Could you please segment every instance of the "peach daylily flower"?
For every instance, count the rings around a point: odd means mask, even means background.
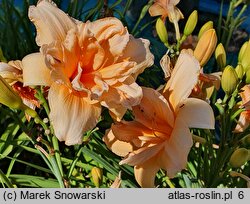
[[[40,47],[40,52],[31,54],[23,58],[22,62],[24,71],[23,76],[24,85],[28,86],[41,85],[50,87],[48,95],[48,99],[51,112],[50,117],[57,138],[61,141],[65,141],[66,145],[82,144],[82,136],[84,132],[93,128],[96,124],[101,113],[101,105],[107,107],[110,111],[113,117],[120,121],[127,109],[139,104],[142,97],[142,90],[135,82],[137,75],[153,64],[153,56],[149,50],[149,41],[144,39],[135,39],[127,30],[118,19],[112,17],[90,22],[84,23],[71,18],[56,6],[54,3],[47,0],[39,0],[37,6],[29,7],[29,17],[36,27],[37,31],[36,41]]]
[[[178,22],[179,20],[184,18],[183,14],[182,13],[176,6],[179,2],[181,0],[155,0],[155,3],[149,8],[149,12],[151,16],[161,16],[161,19],[165,22],[167,16],[169,18],[170,22],[172,22],[174,25],[176,33],[176,39],[179,40],[180,38],[180,34]]]
[[[205,101],[194,98],[188,98],[192,90],[197,83],[200,69],[199,62],[191,55],[182,51],[178,59],[171,76],[164,90],[163,95],[156,91],[150,88],[143,88],[143,97],[141,103],[137,106],[133,107],[133,112],[135,117],[134,121],[123,121],[113,124],[111,128],[104,137],[104,141],[111,150],[118,155],[125,158],[119,164],[128,164],[134,166],[135,177],[140,186],[145,187],[153,187],[156,174],[160,168],[166,170],[169,177],[174,177],[177,172],[185,168],[187,161],[187,157],[191,147],[193,145],[192,138],[189,128],[204,128],[213,129],[215,121],[212,109]]]
[[[151,16],[161,16],[161,17],[164,22],[167,16],[171,22],[178,21],[183,18],[183,14],[181,12],[176,6],[180,1],[181,0],[155,0],[155,3],[149,8],[149,12]]]
[[[242,132],[249,127],[250,123],[250,85],[245,85],[242,89],[242,93],[241,91],[240,95],[242,99],[242,108],[243,106],[245,110],[242,112],[241,113],[238,121],[234,131],[240,133],[238,132]]]

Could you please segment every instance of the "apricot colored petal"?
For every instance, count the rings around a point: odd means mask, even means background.
[[[248,129],[248,127],[250,123],[250,111],[243,111],[240,115],[240,116],[235,129],[234,131],[237,132],[243,132],[247,127]]]
[[[106,53],[101,45],[97,40],[93,34],[89,29],[91,23],[89,22],[85,23],[83,23],[78,26],[79,40],[79,44],[82,50],[80,51],[85,54],[82,57],[81,67],[85,67],[85,72],[92,71],[92,69],[96,70],[100,68],[103,65],[105,56],[106,58],[107,59],[111,57],[104,55],[108,53]]]
[[[167,8],[163,8],[160,4],[156,3],[154,3],[149,9],[149,11],[150,15],[154,17],[155,16],[162,16],[166,17],[168,14],[167,10],[165,9]]]
[[[50,69],[46,66],[44,57],[42,54],[38,53],[34,53],[26,56],[22,59],[23,75],[23,80],[24,86],[33,86],[37,85],[50,86],[52,82],[51,80],[50,73]]]
[[[116,137],[118,139],[122,141],[129,142],[134,141],[132,140],[138,139],[139,136],[145,136],[152,137],[154,136],[152,130],[149,129],[140,123],[136,121],[128,121],[130,122],[125,121],[121,121],[121,122],[114,124],[113,124],[111,128],[113,133]]]
[[[118,86],[115,87],[115,88],[120,96],[121,105],[127,108],[131,108],[131,107],[139,104],[142,98],[142,88],[131,78],[133,77],[129,77],[129,78]]]
[[[250,108],[250,85],[246,85],[242,88],[242,92],[240,92],[240,95],[242,99],[242,104],[245,108],[250,109],[249,106]]]
[[[161,168],[165,169],[167,171],[167,175],[170,177],[174,177],[176,174],[178,172],[185,168],[187,163],[187,157],[190,150],[193,144],[192,140],[192,136],[186,123],[180,118],[176,119],[176,120],[174,128],[170,138],[165,144],[164,151],[160,153],[159,159],[158,162]]]
[[[155,187],[155,178],[156,174],[159,170],[160,169],[159,165],[155,162],[156,160],[156,158],[154,157],[149,160],[143,163],[144,164],[136,165],[134,168],[134,172],[136,180],[141,187],[144,188],[151,188]]]
[[[82,144],[82,137],[84,132],[92,129],[97,123],[99,117],[101,113],[101,108],[99,104],[91,104],[84,98],[78,95],[70,90],[66,86],[55,83],[53,83],[49,91],[48,100],[51,111],[50,115],[50,119],[53,125],[56,137],[61,141],[65,141],[66,145]]]
[[[80,47],[79,47],[77,34],[75,29],[71,29],[67,34],[64,42],[63,43],[63,47],[64,47],[63,51],[63,55],[64,69],[65,74],[70,78],[76,70],[78,67],[78,63],[80,55]]]
[[[142,88],[143,92],[143,97],[140,104],[137,106],[132,108],[134,112],[135,116],[135,120],[138,121],[147,127],[149,127],[155,129],[167,130],[167,126],[168,124],[171,128],[173,126],[174,120],[174,115],[167,101],[160,93],[153,89],[144,87]]]
[[[150,44],[150,43],[148,40],[144,39],[135,39],[131,34],[127,45],[125,50],[124,50],[123,54],[119,60],[125,59],[123,60],[129,59],[129,61],[137,62],[136,63],[136,64],[132,70],[133,70],[133,77],[136,79],[138,75],[142,73],[145,69],[146,68],[152,66],[154,62],[154,57],[149,48]]]
[[[104,47],[106,46],[112,54],[114,56],[119,56],[123,51],[127,44],[129,40],[129,35],[126,28],[125,28],[120,20],[116,18],[112,17],[107,17],[109,18],[105,18],[97,20],[91,23],[89,23],[89,29],[94,35],[94,36],[100,44]],[[103,45],[107,40],[108,44],[104,45]]]
[[[116,63],[114,64],[101,69],[99,71],[103,79],[110,79],[115,78],[120,79],[118,78],[123,78],[130,75],[132,71],[132,69],[135,65],[135,62],[127,61],[123,61],[125,62]]]
[[[153,157],[161,151],[164,146],[164,143],[162,143],[158,144],[149,146],[145,146],[128,154],[123,160],[121,160],[119,164],[121,165],[126,164],[133,166],[142,164],[147,161],[151,158]]]
[[[48,44],[54,41],[60,41],[62,42],[65,38],[68,30],[72,29],[76,26],[74,22],[68,15],[58,8],[57,7],[54,3],[47,0],[40,0],[37,4],[37,6],[30,6],[29,9],[29,14],[28,14],[30,19],[34,24],[36,26],[37,32],[36,43],[40,46],[44,44]]]
[[[133,145],[131,143],[118,140],[114,135],[111,128],[110,128],[103,138],[103,140],[109,149],[114,153],[119,156],[125,157],[129,152],[133,151]]]
[[[176,112],[181,105],[182,105],[184,100],[187,99],[190,94],[191,94],[192,90],[197,83],[198,81],[198,76],[200,72],[200,67],[199,63],[194,56],[193,56],[188,53],[183,51],[180,55],[175,66],[171,76],[163,92],[163,93],[168,96],[166,98],[170,97],[169,98],[170,103],[173,107]]]
[[[128,109],[120,105],[116,104],[113,105],[115,106],[113,106],[109,104],[108,106],[109,108],[109,112],[111,116],[114,120],[120,122],[127,110]]]
[[[22,71],[18,68],[14,66],[12,66],[10,62],[8,63],[0,62],[0,76],[2,76],[6,81],[8,83],[11,85],[12,85],[19,81],[22,82]]]
[[[215,123],[215,121],[213,111],[209,104],[206,102],[202,100],[194,98],[187,98],[183,106],[179,109],[178,116],[176,117],[179,117],[183,119],[187,124],[189,128],[199,128],[210,129],[214,129]]]

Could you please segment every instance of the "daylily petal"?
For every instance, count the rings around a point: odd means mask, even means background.
[[[142,88],[143,92],[143,97],[140,104],[137,106],[133,107],[133,109],[135,116],[135,120],[141,123],[147,127],[154,129],[167,130],[167,123],[169,126],[173,126],[174,120],[174,115],[166,99],[158,92],[153,89],[144,87]]]
[[[103,47],[107,46],[107,48],[113,56],[119,56],[123,51],[128,42],[129,38],[129,35],[126,28],[123,25],[118,19],[113,17],[108,17],[110,18],[106,18],[100,19],[95,21],[90,24],[89,29],[94,35],[95,37],[98,41]],[[102,44],[107,42],[108,39],[108,44],[104,45]]]
[[[180,118],[178,118],[176,122],[171,136],[169,140],[167,142],[166,140],[164,151],[160,154],[158,163],[161,167],[167,171],[167,175],[170,177],[175,177],[176,173],[184,169],[187,163],[187,157],[190,150],[193,144],[192,140],[192,136],[186,123]]]
[[[142,73],[145,69],[146,68],[152,66],[154,62],[154,55],[150,52],[149,45],[150,47],[150,43],[148,40],[144,39],[135,39],[131,34],[129,40],[129,41],[122,55],[118,61],[123,60],[129,59],[129,61],[132,61],[138,63],[134,66],[133,71],[133,77],[136,79],[138,75]]]
[[[137,105],[140,103],[142,96],[142,90],[140,86],[136,83],[135,83],[133,78],[132,77],[128,77],[127,80],[122,83],[118,86],[114,87],[116,88],[120,96],[121,104],[122,105],[125,107],[130,108],[133,106]]]
[[[70,17],[57,7],[54,3],[47,0],[41,0],[37,2],[37,6],[30,6],[29,11],[29,17],[31,21],[35,24],[37,30],[37,34],[36,41],[39,46],[50,43],[57,40],[62,42],[65,38],[68,30],[72,29],[76,26],[74,22]]]
[[[234,131],[237,132],[242,132],[249,126],[250,122],[250,111],[246,110],[248,111],[243,111],[240,115],[240,116],[235,129]]]
[[[26,56],[22,59],[23,75],[23,80],[24,86],[30,86],[37,85],[50,86],[52,82],[51,79],[50,75],[50,71],[47,67],[45,63],[45,60],[43,55],[39,53],[34,53]]]
[[[116,63],[99,70],[100,73],[103,79],[109,79],[124,78],[124,75],[126,79],[131,73],[132,72],[134,67],[136,63],[132,61],[123,61],[125,62]]]
[[[191,94],[192,90],[197,83],[198,81],[198,76],[200,72],[200,67],[199,63],[194,56],[193,56],[189,54],[184,51],[182,51],[179,57],[173,70],[172,75],[167,84],[163,92],[167,99],[169,96],[169,100],[175,111],[177,111],[180,106],[182,105],[184,100]]]
[[[128,121],[122,121],[122,122],[115,124],[113,124],[111,128],[113,133],[116,137],[118,139],[122,141],[129,142],[134,142],[132,141],[138,139],[139,136],[145,136],[152,137],[154,136],[153,131],[146,127],[140,123],[136,121],[132,121],[126,122]]]
[[[84,132],[89,130],[93,128],[97,123],[99,117],[101,113],[101,108],[99,104],[89,104],[89,102],[78,94],[69,90],[66,86],[54,83],[50,88],[48,98],[51,111],[50,116],[51,121],[53,125],[56,137],[61,141],[65,141],[66,145],[82,144],[82,137]]]
[[[127,142],[121,141],[117,139],[114,135],[112,131],[112,129],[110,129],[103,138],[103,140],[109,149],[113,152],[119,156],[125,157],[128,153],[133,151],[133,145]]]
[[[161,144],[152,145],[143,147],[130,153],[122,160],[121,160],[119,164],[121,165],[126,164],[134,166],[134,165],[138,165],[142,164],[147,161],[151,158],[153,157],[161,151],[164,147],[164,143],[159,143]]]
[[[136,165],[134,168],[134,172],[136,180],[141,187],[144,188],[153,188],[155,185],[155,176],[157,172],[158,172],[160,168],[155,161],[156,158],[154,157],[144,163],[139,165]]]
[[[149,8],[149,12],[151,16],[163,16],[164,19],[167,15],[168,15],[167,10],[160,5],[161,4],[156,3],[154,4]]]
[[[11,85],[12,85],[18,81],[22,82],[22,78],[21,63],[20,61],[16,61],[14,62],[12,61],[8,63],[0,62],[0,76],[2,76],[6,81],[7,82]],[[18,66],[14,66],[16,65],[13,63],[19,64]]]
[[[127,110],[127,108],[121,106],[116,104],[115,103],[113,107],[111,104],[109,104],[107,105],[106,103],[107,108],[108,106],[109,112],[111,116],[114,120],[120,122]]]
[[[177,118],[178,117],[182,118],[187,124],[189,128],[197,128],[214,129],[215,121],[213,111],[209,104],[206,102],[202,100],[194,98],[188,98],[184,103],[183,107],[180,108],[178,114]]]
[[[79,44],[81,48],[81,52],[84,53],[81,57],[82,57],[81,62],[81,66],[87,73],[91,71],[92,69],[95,70],[99,69],[102,65],[103,67],[104,60],[107,60],[112,57],[107,56],[107,50],[104,50],[100,43],[97,40],[94,35],[89,29],[89,28],[92,23],[88,22],[87,23],[83,23],[78,26],[79,40]]]
[[[102,102],[101,104],[106,107],[110,109],[115,109],[114,113],[113,111],[114,115],[117,110],[120,115],[124,110],[119,107],[124,107],[127,109],[139,104],[141,100],[142,96],[142,90],[140,86],[135,83],[133,77],[129,76],[123,83],[118,83],[114,86],[110,86],[108,92],[103,93],[101,100]],[[116,116],[121,119],[121,114],[120,116]]]
[[[243,105],[246,109],[250,109],[250,85],[246,85],[241,89],[244,91],[240,92],[240,95],[242,99],[242,107]]]

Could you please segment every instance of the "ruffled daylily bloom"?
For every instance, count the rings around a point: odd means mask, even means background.
[[[238,121],[234,131],[237,132],[242,132],[249,127],[250,123],[250,85],[245,85],[242,89],[242,93],[241,91],[240,95],[242,99],[242,108],[243,106],[245,110],[242,112],[241,113]]]
[[[93,128],[96,124],[101,113],[101,105],[107,107],[115,119],[120,120],[127,109],[139,104],[142,97],[142,90],[135,82],[137,76],[147,68],[153,64],[153,56],[149,50],[149,41],[144,39],[135,39],[127,30],[117,18],[106,18],[92,22],[83,23],[71,18],[48,0],[40,0],[37,5],[29,7],[29,17],[36,27],[37,31],[36,43],[41,47],[39,53],[34,53],[25,57],[22,61],[24,71],[23,76],[24,85],[29,86],[38,85],[49,86],[48,100],[51,112],[50,119],[53,125],[57,138],[61,141],[65,141],[66,145],[81,144],[83,132]]]
[[[150,88],[143,88],[143,98],[141,102],[138,106],[133,107],[133,112],[135,117],[134,121],[123,121],[113,124],[111,128],[104,137],[104,141],[111,150],[118,155],[125,158],[119,164],[128,164],[134,166],[135,177],[140,186],[145,187],[153,187],[156,174],[160,168],[166,170],[169,177],[174,177],[176,173],[185,168],[188,154],[193,143],[191,134],[189,128],[203,128],[214,129],[214,117],[212,109],[205,101],[194,98],[188,98],[192,90],[197,82],[200,69],[199,62],[191,55],[183,51],[180,55],[174,68],[171,77],[166,85],[162,95],[158,92]]]

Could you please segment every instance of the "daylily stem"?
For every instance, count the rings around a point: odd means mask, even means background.
[[[169,186],[171,188],[175,188],[175,186],[174,185],[168,177],[166,177],[166,182]]]
[[[56,167],[59,171],[62,178],[64,174],[63,171],[61,159],[59,146],[58,141],[54,134],[54,131],[51,125],[50,124],[49,130],[50,128],[50,133],[52,136],[52,141],[49,138],[49,142],[52,142],[53,149],[54,151],[55,158],[57,165],[57,167]],[[43,89],[41,86],[41,88],[38,92],[39,96],[38,97],[42,104],[48,117],[49,117],[50,112],[49,107],[47,101],[44,96],[43,93]],[[46,124],[42,121],[39,121],[39,122],[46,131],[48,128]]]
[[[179,41],[180,39],[180,35],[179,26],[177,21],[172,22],[174,23],[174,26],[176,34],[176,40]]]

